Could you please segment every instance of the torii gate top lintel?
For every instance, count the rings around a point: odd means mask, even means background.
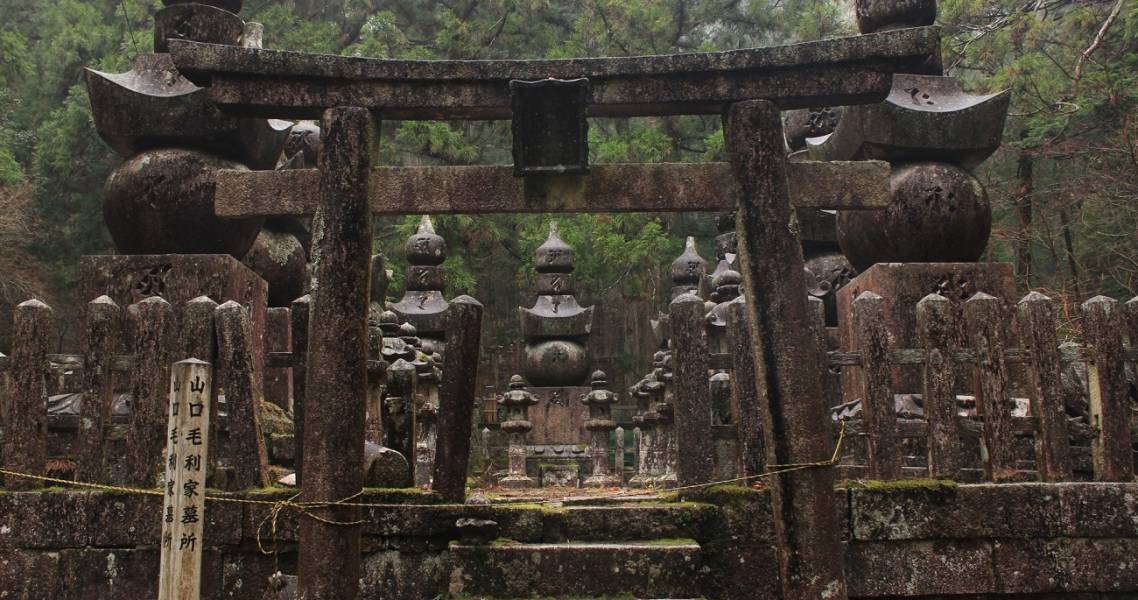
[[[750,99],[767,99],[784,109],[881,102],[889,92],[893,72],[924,72],[931,57],[939,54],[940,28],[929,26],[780,46],[714,52],[651,56],[533,60],[396,60],[301,53],[172,40],[169,46],[179,72],[198,85],[209,85],[211,99],[226,112],[270,118],[319,118],[324,109],[340,106],[359,106],[379,111],[384,120],[419,119],[510,119],[510,80],[570,79],[587,78],[591,87],[587,101],[589,117],[617,117],[686,114],[720,114],[725,104]]]

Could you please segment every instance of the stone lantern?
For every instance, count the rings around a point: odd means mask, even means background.
[[[591,434],[591,443],[590,447],[593,465],[592,475],[585,480],[584,485],[588,487],[608,487],[620,485],[620,478],[612,474],[608,457],[610,433],[616,428],[616,422],[612,420],[611,407],[617,400],[617,395],[607,389],[607,376],[602,370],[596,370],[591,377],[591,391],[581,400],[589,409],[589,419],[584,424]]]
[[[498,402],[506,410],[506,418],[500,425],[501,430],[508,435],[508,475],[499,482],[502,487],[515,489],[533,487],[536,482],[526,474],[526,434],[532,429],[532,424],[528,419],[528,407],[537,403],[537,399],[527,390],[525,382],[521,376],[516,374],[511,377],[508,390]]]

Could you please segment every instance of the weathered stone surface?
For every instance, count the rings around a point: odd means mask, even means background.
[[[466,475],[468,471],[478,360],[480,348],[483,307],[476,299],[464,295],[452,300],[447,323],[447,352],[444,360],[438,420],[438,434],[432,488],[448,501],[461,503],[465,498]]]
[[[430,61],[384,60],[246,49],[181,41],[170,43],[178,69],[195,81],[210,80],[212,99],[236,112],[316,118],[324,107],[358,104],[385,111],[385,118],[470,119],[509,119],[511,104],[509,80],[566,79],[589,78],[589,117],[719,113],[725,103],[756,98],[768,98],[786,109],[823,105],[843,105],[879,101],[888,89],[892,71],[920,72],[926,59],[938,51],[939,29],[921,28],[778,47],[664,56],[546,60]]]
[[[986,247],[991,227],[991,209],[985,189],[977,179],[962,169],[943,163],[924,162],[895,167],[890,180],[891,198],[889,206],[883,211],[840,211],[837,220],[838,240],[843,252],[856,269],[864,271],[876,263],[901,262],[971,262],[978,259]]]
[[[895,348],[920,348],[916,316],[916,304],[929,293],[940,294],[952,302],[955,310],[960,310],[960,304],[979,290],[1011,304],[1017,299],[1012,265],[1008,263],[879,263],[860,274],[837,293],[838,315],[852,315],[852,301],[864,291],[872,291],[884,299],[884,319],[889,327],[889,335]],[[893,392],[898,393],[915,393],[922,390],[923,383],[918,370],[895,367],[893,371]],[[842,369],[843,396],[847,398],[859,397],[861,386],[860,369]],[[851,319],[844,316],[839,321],[838,331],[841,349],[857,350],[858,346]],[[954,342],[962,347],[967,344],[964,329],[958,328],[954,333]],[[958,382],[971,381],[968,370],[960,367]]]
[[[376,214],[539,212],[720,211],[734,210],[738,188],[726,163],[687,164],[683,163],[595,165],[588,176],[514,177],[509,166],[377,167],[370,192],[371,211]],[[788,184],[792,205],[802,208],[874,209],[889,204],[888,165],[879,161],[851,162],[796,162],[788,165]],[[222,171],[219,175],[215,206],[218,215],[227,218],[278,215],[305,216],[315,212],[314,192],[319,182],[315,169],[281,171]]]
[[[265,228],[260,231],[252,245],[242,259],[242,263],[250,268],[268,283],[268,302],[270,307],[284,307],[303,294],[307,286],[307,255],[299,239],[293,234]]]
[[[174,4],[158,11],[154,17],[154,48],[156,52],[168,52],[168,40],[177,39],[224,45],[240,45],[244,33],[245,25],[241,18],[229,11],[205,4],[195,2]]]
[[[405,255],[409,264],[405,280],[406,284],[404,295],[398,302],[388,303],[387,308],[396,313],[400,320],[414,326],[418,334],[441,341],[445,338],[446,314],[449,305],[444,296],[446,284],[446,271],[441,265],[446,258],[446,240],[436,233],[429,216],[423,216],[416,233],[409,237],[405,245]]]
[[[899,488],[892,490],[850,489],[852,522],[851,528],[854,539],[860,541],[952,539],[1014,538],[1051,537],[1064,534],[1064,519],[1059,488],[1050,485],[1030,484],[1005,484],[997,486],[951,486],[921,485],[905,486],[899,483]]]
[[[448,591],[453,594],[508,596],[569,596],[587,594],[632,594],[643,597],[699,596],[700,568],[698,543],[672,543],[630,542],[615,544],[588,543],[476,546],[456,545],[451,548],[454,564]],[[539,564],[547,561],[561,566],[557,571],[532,568],[535,562]]]
[[[190,254],[229,254],[239,258],[245,255],[255,240],[263,222],[259,219],[223,220],[214,215],[213,206],[218,169],[241,169],[241,164],[196,151],[176,149],[148,150],[125,162],[110,175],[104,187],[103,208],[105,221],[118,250],[125,254],[156,254],[167,253]]]
[[[810,150],[809,156],[816,160],[843,160],[874,159],[901,162],[932,160],[955,164],[965,169],[976,168],[1000,146],[1010,99],[1010,91],[980,96],[966,93],[958,79],[936,75],[897,74],[889,95],[883,103],[846,108],[832,135],[806,140]]]
[[[1078,483],[1076,484],[1059,484],[1053,487],[1058,490],[1061,509],[1061,521],[1064,527],[1064,535],[1075,537],[1123,537],[1138,538],[1138,483],[1115,483],[1111,484],[1095,483]]]
[[[252,331],[246,308],[234,301],[228,301],[216,308],[215,319],[218,354],[217,367],[220,386],[225,392],[226,415],[224,425],[210,453],[216,455],[222,473],[215,476],[214,485],[226,490],[239,490],[268,485],[267,451],[259,422],[259,405],[262,396],[256,385]]]
[[[199,149],[230,158],[256,169],[272,169],[277,160],[281,147],[292,126],[292,122],[273,119],[235,118],[221,113],[208,98],[208,90],[195,86],[179,74],[168,53],[144,54],[135,57],[132,70],[121,74],[106,73],[88,69],[84,72],[97,133],[113,149],[125,159],[148,149],[178,147]]]
[[[33,299],[21,303],[15,308],[13,316],[13,352],[10,362],[12,366],[7,392],[1,397],[0,414],[4,422],[4,436],[0,456],[0,464],[6,470],[40,476],[47,474],[47,384],[50,374],[47,368],[47,354],[55,340],[56,325],[53,310],[43,302]],[[38,480],[4,475],[4,487],[8,489],[34,489],[44,486]]]
[[[157,597],[159,559],[160,555],[158,548],[121,549],[66,549],[59,553],[60,589],[100,598],[142,598]],[[202,557],[202,598],[216,597],[221,583],[221,558],[215,550],[206,548]]]
[[[361,584],[361,597],[370,598],[431,598],[443,596],[447,589],[447,580],[451,571],[451,562],[448,553],[409,555],[391,551],[373,553],[364,560]]]
[[[91,506],[91,495],[83,493],[59,493],[35,491],[0,493],[0,549],[22,548],[27,549],[53,549],[83,547],[90,543],[94,532],[88,528],[86,518]],[[153,521],[159,522],[157,509]],[[0,581],[14,581],[10,579],[0,578]]]
[[[200,255],[167,254],[163,255],[141,255],[85,256],[80,258],[79,298],[94,298],[106,294],[122,307],[150,297],[160,296],[175,306],[175,313],[183,313],[178,345],[185,354],[178,359],[192,357],[210,361],[213,353],[213,336],[212,309],[208,306],[199,307],[202,317],[196,321],[197,327],[189,327],[189,302],[204,295],[216,302],[234,300],[250,310],[255,368],[259,382],[263,375],[264,351],[263,340],[265,331],[267,286],[264,280],[231,256],[222,254]]]
[[[1020,345],[1030,351],[1030,370],[1031,412],[1038,420],[1036,431],[1036,469],[1044,481],[1061,481],[1070,479],[1072,472],[1070,457],[1070,439],[1062,391],[1062,367],[1059,359],[1058,314],[1054,303],[1044,295],[1032,291],[1017,304],[1017,325],[1020,331]]]
[[[1058,538],[1056,539],[1004,540],[995,542],[993,550],[993,566],[999,577],[996,589],[1002,593],[1085,592],[1099,591],[1138,593],[1138,540],[1132,539]]]
[[[850,577],[850,595],[863,597],[884,596],[911,596],[969,594],[989,593],[997,585],[992,566],[993,551],[991,542],[975,540],[952,540],[950,541],[880,542],[863,542],[850,544],[846,559],[847,572],[859,575]]]
[[[307,358],[307,396],[319,401],[305,408],[303,468],[305,500],[335,502],[358,493],[361,489],[366,409],[369,272],[371,253],[371,226],[366,194],[377,138],[377,122],[373,115],[361,108],[335,108],[324,113],[321,157],[320,207],[314,223],[315,268]],[[333,525],[307,518],[301,522],[298,567],[298,594],[313,600],[353,600],[359,594],[360,555],[360,525]],[[325,519],[350,523],[358,520],[359,508],[339,506],[317,511]]]
[[[792,150],[800,150],[806,147],[806,140],[831,134],[839,122],[844,107],[814,107],[812,108],[798,109],[785,112],[783,116],[784,128],[788,144]]]
[[[711,482],[714,476],[714,444],[711,434],[711,400],[708,383],[707,359],[709,354],[704,315],[703,300],[691,293],[685,293],[672,301],[669,308],[669,319],[671,327],[671,341],[676,365],[673,380],[675,388],[675,405],[674,409],[675,431],[679,451],[676,464],[677,485],[684,486]]]
[[[576,261],[574,249],[562,240],[557,221],[552,221],[549,226],[548,239],[535,250],[534,267],[539,274],[539,289],[533,308],[518,307],[523,335],[526,339],[524,370],[525,378],[534,386],[572,386],[584,383],[591,363],[588,350],[587,339],[592,327],[593,307],[580,307],[575,299],[572,274]]]
[[[855,4],[855,14],[859,30],[863,34],[886,30],[909,27],[915,27],[932,25],[935,20],[937,12],[935,0],[858,0]]]
[[[291,316],[289,307],[271,307],[267,311],[266,332],[264,342],[265,352],[291,352]],[[266,367],[264,378],[264,399],[278,406],[287,413],[292,411],[292,390],[291,367]]]
[[[114,395],[113,378],[109,368],[110,356],[121,350],[122,324],[122,310],[112,299],[104,295],[87,304],[83,322],[84,338],[84,354],[83,385],[85,396],[82,404],[77,456],[76,479],[80,481],[109,481],[106,457],[105,430],[111,423]]]
[[[1089,395],[1090,422],[1098,427],[1098,433],[1091,441],[1095,479],[1101,481],[1132,481],[1135,473],[1131,422],[1133,418],[1129,388],[1123,358],[1123,319],[1122,308],[1116,300],[1099,295],[1082,303],[1084,343],[1090,348],[1091,361],[1087,366]]]
[[[311,295],[306,295],[294,300],[290,308],[292,344],[291,350],[297,359],[292,369],[293,412],[295,449],[294,454],[294,463],[297,486],[303,488],[303,463],[304,425],[306,418],[307,359],[311,305]]]
[[[528,391],[536,397],[538,403],[528,411],[527,415],[533,427],[528,436],[528,444],[535,445],[575,444],[586,438],[585,422],[588,417],[588,409],[579,401],[590,391],[588,387],[577,386],[567,387],[529,387]]]
[[[4,582],[5,593],[21,600],[44,600],[61,597],[59,570],[60,556],[58,552],[42,552],[11,550],[0,550],[0,581]]]
[[[131,408],[126,445],[126,484],[141,487],[155,487],[165,464],[164,456],[167,434],[167,415],[172,348],[175,326],[172,306],[164,298],[153,296],[131,305],[127,311],[127,331],[132,343],[128,346],[139,359],[131,375]]]
[[[742,190],[736,219],[750,336],[755,348],[756,376],[763,375],[760,391],[768,464],[788,464],[829,460],[832,444],[822,401],[824,389],[816,370],[825,360],[815,328],[817,324],[808,304],[801,245],[789,226],[792,216],[787,189],[785,143],[776,106],[762,101],[751,101],[731,105],[724,119],[725,147]],[[826,596],[839,600],[847,595],[841,560],[839,531],[832,494],[834,475],[828,468],[787,472],[771,479],[771,491],[782,591],[787,600],[806,600]]]

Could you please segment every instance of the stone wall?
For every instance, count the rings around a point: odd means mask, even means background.
[[[668,578],[635,559],[659,553],[662,565],[696,560],[684,585],[708,598],[775,598],[778,578],[766,495],[741,488],[714,488],[684,501],[598,506],[435,506],[432,495],[411,491],[370,491],[361,502],[410,504],[414,506],[365,509],[363,587],[371,598],[432,598],[449,593],[480,594],[510,589],[512,578],[534,579],[566,596],[598,595],[598,579],[584,575],[610,572],[620,560],[629,567],[618,576],[632,591]],[[987,484],[962,486],[920,480],[836,490],[843,518],[847,577],[853,598],[981,598],[1093,599],[1134,598],[1138,587],[1138,483]],[[156,597],[160,505],[159,498],[115,493],[48,490],[0,493],[0,597],[31,599],[98,597],[110,600]],[[270,506],[214,502],[206,509],[203,598],[262,598],[273,571],[295,572],[297,514],[282,514],[275,543],[282,553],[276,558],[258,552],[258,530]],[[461,516],[496,520],[499,538],[493,542],[462,540],[455,523]],[[533,567],[522,573],[508,569],[519,558]],[[242,496],[266,501],[286,497],[281,493]],[[273,547],[267,525],[261,531],[264,546]],[[553,554],[558,560],[535,561],[537,556]],[[566,540],[592,540],[587,548]]]

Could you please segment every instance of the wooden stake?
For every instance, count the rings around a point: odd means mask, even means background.
[[[159,600],[198,600],[200,596],[204,522],[207,455],[208,451],[212,370],[210,363],[188,358],[173,365],[170,382],[165,481],[162,523]]]

